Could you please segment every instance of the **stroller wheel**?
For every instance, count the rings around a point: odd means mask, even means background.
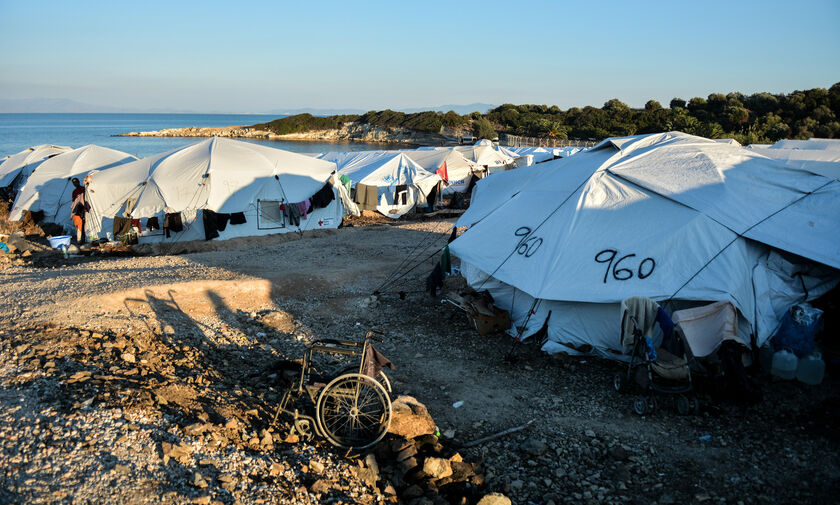
[[[613,385],[615,390],[620,393],[624,393],[628,391],[628,386],[627,373],[619,372],[614,375]]]
[[[675,400],[675,406],[678,414],[682,416],[687,415],[692,411],[690,399],[683,395],[678,395]]]
[[[641,416],[645,415],[648,411],[648,400],[644,396],[640,396],[635,398],[633,404],[633,410],[637,415]]]
[[[691,396],[688,400],[689,400],[690,410],[691,413],[695,414],[699,414],[700,412],[700,405],[698,400],[695,396]]]

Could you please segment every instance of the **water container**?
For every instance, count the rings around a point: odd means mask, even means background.
[[[816,351],[799,360],[796,374],[796,378],[803,383],[811,385],[817,385],[822,382],[825,370],[825,364],[820,353]]]
[[[771,372],[772,374],[781,378],[789,380],[795,378],[798,366],[798,359],[796,355],[786,350],[780,350],[773,355],[771,367]]]

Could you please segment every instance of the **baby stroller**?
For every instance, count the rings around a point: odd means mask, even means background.
[[[690,366],[690,348],[686,343],[682,334],[662,308],[654,301],[645,297],[631,297],[621,302],[621,338],[622,350],[630,359],[626,371],[616,373],[613,382],[615,390],[621,393],[628,393],[636,384],[643,392],[633,401],[633,409],[636,414],[643,415],[653,412],[658,405],[654,393],[674,395],[674,405],[679,415],[685,415],[698,410],[698,403],[694,394]],[[663,331],[662,345],[656,346],[653,341],[653,333],[657,322]]]

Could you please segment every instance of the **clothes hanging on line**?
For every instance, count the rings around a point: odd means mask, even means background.
[[[216,223],[218,231],[223,231],[225,230],[230,219],[230,214],[226,213],[216,213]]]
[[[116,217],[115,216],[113,226],[113,234],[115,238],[121,236],[125,235],[131,231],[131,224],[132,220],[130,218]]]
[[[360,210],[376,210],[378,203],[378,187],[357,183],[356,186],[354,201],[357,203]]]
[[[328,181],[321,189],[312,196],[310,200],[312,209],[326,208],[335,198],[334,190],[331,184]]]
[[[179,233],[184,230],[181,213],[166,213],[164,219],[164,225],[166,237],[170,239],[171,233]]]
[[[159,220],[157,216],[153,216],[155,217],[148,218],[146,222],[146,228],[150,231],[152,231],[160,229]]]
[[[202,212],[203,224],[205,235],[205,240],[211,240],[215,238],[219,237],[218,228],[217,216],[215,212],[207,209],[203,209]]]
[[[136,227],[138,230],[138,232],[142,232],[142,228],[140,219],[131,219],[131,225],[132,227]]]
[[[307,220],[307,214],[311,206],[310,202],[308,199],[302,202],[299,202],[296,204],[298,207],[301,219],[305,220],[306,218]]]
[[[291,226],[300,226],[300,212],[299,208],[297,204],[290,204],[285,207],[288,214],[289,222]]]
[[[237,225],[244,224],[247,222],[246,217],[244,212],[236,212],[230,214],[230,225]]]

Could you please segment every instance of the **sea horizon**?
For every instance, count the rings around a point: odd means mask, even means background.
[[[68,146],[76,148],[91,144],[118,150],[139,157],[145,157],[201,141],[202,137],[125,137],[116,135],[139,131],[153,131],[169,128],[243,126],[272,120],[284,116],[280,114],[153,113],[147,112],[136,113],[88,112],[17,113],[0,113],[0,158],[17,153],[32,146],[46,144]],[[260,144],[299,153],[316,153],[334,151],[352,151],[406,147],[379,143],[375,144],[356,142],[337,143],[323,142],[256,139],[239,139],[245,141]]]

